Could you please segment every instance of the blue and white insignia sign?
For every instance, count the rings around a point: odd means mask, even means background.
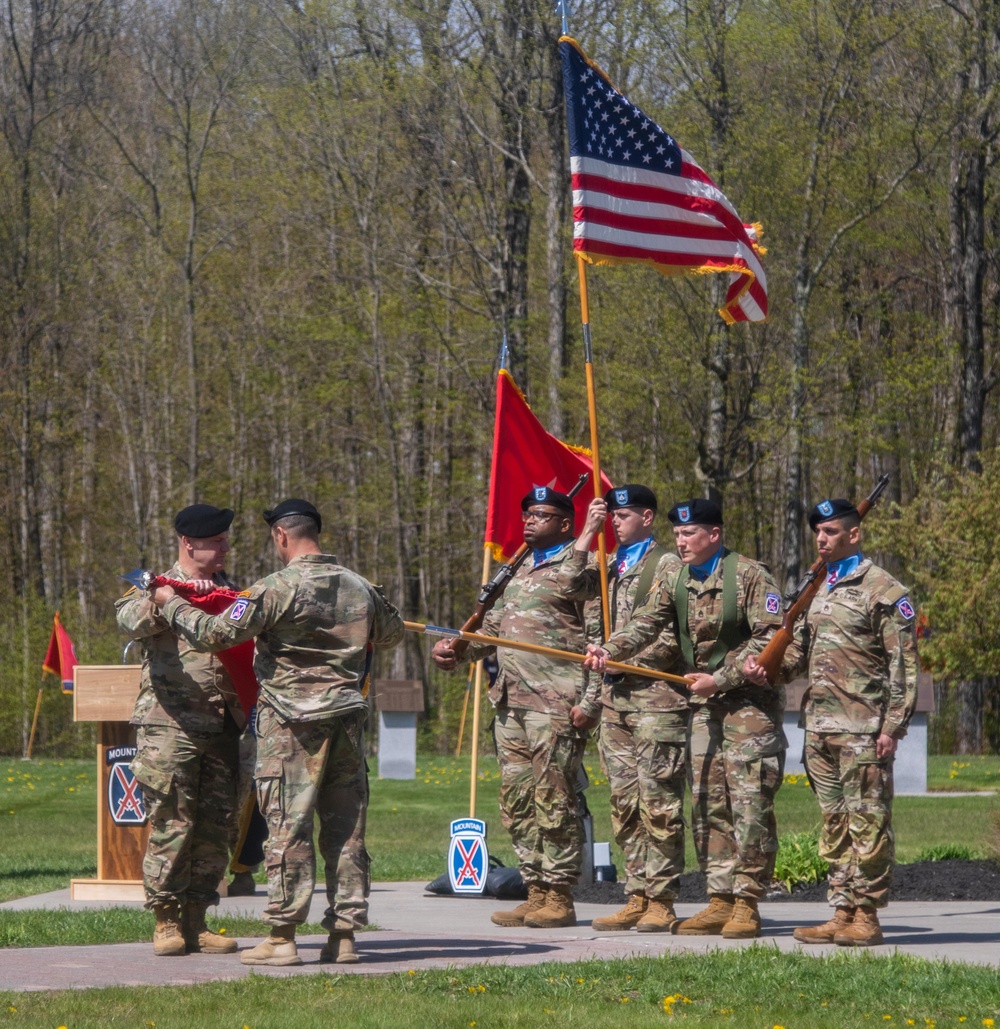
[[[484,892],[489,865],[489,860],[485,837],[487,827],[484,821],[473,818],[463,818],[451,822],[451,839],[448,856],[448,873],[453,892],[457,894],[480,894]]]
[[[534,494],[535,500],[540,502],[546,500],[547,491],[547,487],[541,486],[543,487],[534,487]]]
[[[615,499],[617,504],[622,505],[627,505],[628,499],[628,491],[625,489],[620,489],[615,491]]]
[[[248,601],[244,598],[239,598],[234,604],[230,612],[230,620],[236,622],[240,621],[248,606]]]
[[[897,602],[896,606],[902,616],[908,620],[913,618],[915,614],[915,611],[907,596]]]
[[[687,504],[678,508],[678,518],[681,523],[689,523],[691,516],[690,508]]]
[[[133,774],[127,760],[114,762],[111,766],[108,785],[108,800],[109,810],[114,824],[131,825],[141,825],[145,823],[147,815],[140,785]]]
[[[772,592],[766,592],[765,605],[767,613],[772,614],[777,614],[780,610],[780,598],[779,594]]]
[[[818,511],[824,516],[828,517],[833,514],[834,509],[830,500],[824,500],[817,505]]]

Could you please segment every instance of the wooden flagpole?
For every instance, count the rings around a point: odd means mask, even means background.
[[[599,454],[596,396],[594,381],[592,345],[589,317],[589,306],[587,288],[586,263],[581,253],[576,253],[580,291],[581,314],[584,343],[585,363],[593,470],[594,496],[598,497],[603,495]],[[605,532],[603,525],[598,535],[598,567],[600,579],[603,639],[607,641],[611,631]]]
[[[476,664],[475,678],[474,682],[472,738],[470,772],[470,818],[476,818],[476,811],[478,774],[478,755],[480,728],[481,698],[481,692],[483,673],[483,662],[481,658]],[[485,583],[489,581],[491,567],[491,551],[489,546],[484,546],[484,552],[481,582]]]
[[[468,671],[457,742],[455,753],[456,759],[460,756],[464,735],[464,731],[468,708],[469,697],[473,683],[475,668],[475,664],[470,662]]]

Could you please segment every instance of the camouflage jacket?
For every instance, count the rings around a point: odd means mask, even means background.
[[[199,652],[186,640],[175,634],[147,594],[133,588],[115,603],[118,626],[132,639],[141,642],[142,660],[140,691],[130,720],[133,725],[172,726],[187,732],[214,732],[222,729],[227,708],[240,728],[245,724],[245,717],[229,674],[215,655]],[[165,575],[184,582],[191,579],[176,563]],[[235,588],[223,572],[212,577],[219,586]]]
[[[763,564],[738,554],[737,572],[737,620],[746,638],[744,643],[730,650],[723,662],[712,674],[720,693],[711,699],[733,710],[747,703],[760,708],[778,725],[783,719],[784,687],[758,686],[746,680],[742,673],[743,662],[751,654],[760,653],[781,622],[780,595],[768,569]],[[614,633],[605,645],[613,660],[626,660],[646,647],[677,621],[675,589],[687,589],[688,598],[688,628],[694,651],[694,668],[685,671],[707,672],[709,660],[721,629],[723,616],[723,563],[721,559],[716,569],[703,583],[690,576],[672,576],[663,581],[634,612],[629,622]]]
[[[507,586],[499,604],[486,614],[481,633],[583,653],[587,642],[584,609],[589,589],[582,565],[572,561],[573,546],[571,541],[554,556],[537,566],[528,558]],[[493,704],[543,712],[568,719],[571,707],[578,704],[589,717],[597,717],[600,713],[598,677],[588,673],[582,666],[550,657],[498,647],[499,672],[489,694]],[[487,654],[491,648],[473,644],[468,651],[469,660],[475,661]]]
[[[622,712],[663,712],[687,709],[689,694],[676,684],[632,675],[604,676],[600,701],[605,708]],[[675,578],[683,565],[679,557],[672,551],[659,555],[651,550],[620,576],[615,573],[615,561],[609,561],[609,581],[612,628],[625,627],[634,611],[646,598],[637,596],[640,580],[650,560],[657,562],[648,593],[654,593],[663,581]],[[684,674],[684,667],[676,636],[675,625],[671,624],[629,663],[675,674]],[[596,641],[602,638],[602,621],[599,567],[590,563],[585,572],[593,600],[587,605],[588,633],[590,639]],[[576,553],[573,560],[584,565],[588,556]]]
[[[204,652],[221,650],[251,638],[256,638],[255,672],[261,687],[259,703],[269,705],[283,721],[315,721],[367,707],[362,689],[369,663],[369,643],[379,647],[393,647],[403,639],[404,629],[400,615],[375,587],[328,555],[307,554],[293,559],[286,567],[259,581],[220,616],[210,616],[174,596],[161,609],[169,626]]]
[[[795,654],[790,647],[785,661],[794,661],[800,672],[808,665],[809,686],[804,710],[806,730],[822,733],[884,734],[897,738],[904,736],[916,705],[918,664],[914,609],[903,586],[882,569],[866,559],[829,589],[822,584],[796,631]]]

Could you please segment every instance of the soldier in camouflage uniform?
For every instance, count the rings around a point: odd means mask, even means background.
[[[137,754],[131,767],[142,788],[151,828],[142,870],[147,906],[155,913],[154,953],[159,956],[181,955],[187,952],[228,953],[236,949],[235,941],[207,931],[204,914],[209,905],[218,903],[217,888],[226,867],[229,829],[234,812],[239,740],[245,718],[230,676],[214,655],[199,653],[172,631],[148,596],[132,588],[115,604],[118,625],[143,648],[140,692],[130,721],[137,729]],[[166,575],[177,580],[210,579],[214,586],[232,587],[223,569],[233,511],[198,504],[178,512],[174,523],[179,539],[178,560]]]
[[[869,946],[884,943],[876,910],[886,905],[893,871],[894,839],[891,824],[893,788],[893,757],[915,709],[918,666],[914,609],[903,586],[861,554],[860,518],[849,500],[824,500],[813,509],[808,520],[829,573],[796,631],[797,647],[790,648],[784,660],[791,674],[808,666],[809,683],[805,708],[805,765],[824,817],[819,852],[829,863],[829,902],[835,909],[833,918],[822,925],[796,928],[794,937],[804,943],[834,943],[844,946]],[[764,671],[751,660],[745,669],[749,676],[761,679]]]
[[[601,694],[600,755],[610,786],[613,830],[625,857],[627,905],[619,912],[592,921],[596,931],[670,932],[677,919],[673,907],[684,865],[684,797],[686,782],[685,752],[688,724],[688,697],[685,690],[672,683],[632,675],[606,676]],[[626,625],[633,611],[660,582],[675,579],[683,564],[673,551],[656,543],[651,531],[657,508],[656,495],[646,486],[628,483],[591,502],[587,521],[574,547],[577,560],[586,561],[594,535],[602,530],[609,511],[619,549],[609,565],[611,630]],[[680,652],[672,625],[634,659],[639,666],[683,674]],[[591,604],[592,638],[600,638],[600,603]],[[587,571],[595,595],[599,593],[599,573],[595,565]]]
[[[677,576],[664,582],[602,648],[590,646],[591,665],[600,670],[608,658],[620,660],[642,650],[673,624],[692,686],[689,757],[692,792],[692,830],[700,867],[706,875],[710,903],[707,909],[680,923],[676,931],[684,935],[720,935],[737,940],[761,935],[758,902],[770,885],[777,849],[774,797],[782,782],[786,741],[782,727],[784,701],[783,688],[752,683],[742,674],[745,658],[761,651],[780,622],[780,595],[766,567],[722,546],[722,513],[714,502],[696,499],[674,506],[669,513],[679,554],[686,565]]]
[[[495,735],[501,771],[500,803],[502,822],[511,835],[523,880],[528,888],[528,900],[512,910],[495,912],[491,920],[498,925],[543,928],[573,925],[576,920],[571,888],[577,882],[582,866],[583,827],[575,785],[587,737],[600,712],[597,677],[588,676],[581,667],[540,655],[499,649],[499,673],[488,695],[496,708]],[[568,495],[541,486],[523,498],[524,540],[534,551],[508,585],[499,604],[485,616],[483,633],[581,652],[586,644],[584,606],[588,588],[582,566],[572,561],[574,507]],[[450,640],[440,640],[432,650],[433,659],[441,668],[452,669],[456,663]],[[469,660],[485,656],[489,648],[471,646]]]
[[[240,956],[243,964],[301,965],[295,941],[295,927],[306,920],[315,883],[314,812],[319,815],[319,848],[326,864],[328,907],[323,923],[331,934],[319,960],[346,963],[357,962],[353,932],[367,924],[369,872],[364,836],[368,796],[364,743],[367,702],[362,690],[368,672],[371,646],[394,647],[405,632],[400,615],[375,587],[319,550],[320,515],[308,501],[291,499],[264,513],[282,569],[260,581],[220,616],[207,616],[164,587],[153,595],[170,627],[197,647],[210,652],[256,637],[255,671],[259,682],[256,778],[260,805],[270,832],[265,854],[269,897],[264,919],[272,927],[269,939]]]

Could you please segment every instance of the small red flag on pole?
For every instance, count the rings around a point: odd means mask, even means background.
[[[42,664],[42,670],[56,676],[61,680],[63,693],[72,695],[74,687],[74,678],[73,671],[78,663],[72,641],[60,620],[59,612],[56,612],[47,652]]]

